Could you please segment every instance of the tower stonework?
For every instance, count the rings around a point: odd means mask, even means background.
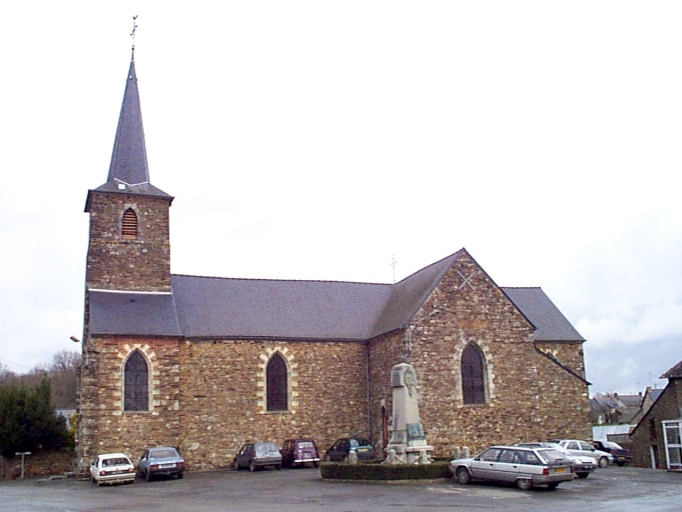
[[[89,245],[87,259],[86,281],[88,289],[124,290],[129,291],[171,292],[169,224],[169,201],[164,198],[101,192],[91,192],[87,210],[90,215]],[[136,237],[125,237],[123,227],[123,216],[129,209],[133,212],[137,221]]]

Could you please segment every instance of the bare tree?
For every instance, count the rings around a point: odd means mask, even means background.
[[[46,369],[52,385],[52,401],[55,408],[64,409],[76,409],[77,381],[78,370],[81,362],[81,353],[67,350],[63,350],[54,354],[52,361]]]

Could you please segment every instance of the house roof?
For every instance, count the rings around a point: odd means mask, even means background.
[[[449,269],[467,251],[463,249],[394,284],[318,281],[297,281],[254,279],[237,279],[179,275],[172,275],[172,293],[149,293],[90,290],[90,332],[95,335],[127,335],[180,336],[188,338],[251,338],[364,341],[393,330],[406,327]],[[534,323],[543,340],[551,339],[565,341],[570,330],[557,319],[565,319],[540,288],[513,289],[514,304]],[[573,339],[583,340],[573,329]],[[523,294],[518,290],[531,290]]]
[[[535,336],[535,341],[553,341],[584,342],[584,339],[548,297],[540,287],[503,287],[502,289],[517,307],[536,327]]]
[[[660,378],[663,379],[673,379],[682,378],[682,361],[681,361],[664,373]]]

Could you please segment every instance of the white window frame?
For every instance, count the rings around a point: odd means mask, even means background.
[[[674,420],[662,421],[662,424],[664,436],[666,460],[666,465],[668,470],[678,471],[682,471],[682,419],[680,420]],[[677,437],[678,443],[668,442],[668,429],[677,430]],[[671,462],[671,454],[673,451],[677,451],[677,462]]]

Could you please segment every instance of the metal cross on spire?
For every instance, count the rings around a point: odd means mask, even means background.
[[[136,21],[138,15],[135,15],[132,17],[133,21],[133,27],[130,35],[132,39],[132,53],[131,60],[134,60],[135,42],[135,35],[137,26]]]

